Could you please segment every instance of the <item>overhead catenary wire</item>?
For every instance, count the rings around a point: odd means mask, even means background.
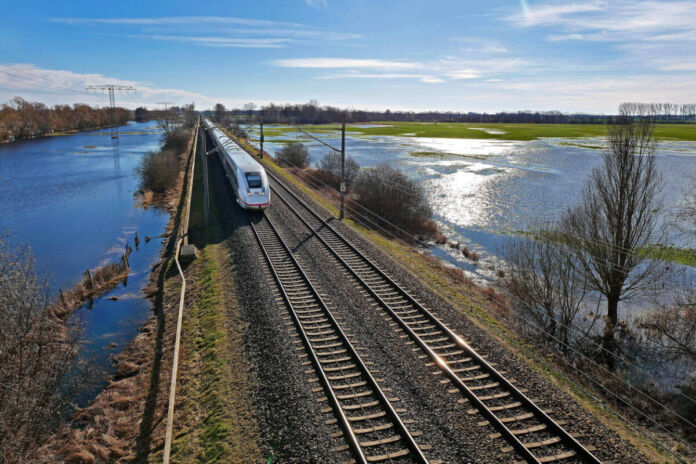
[[[557,353],[553,354],[559,358],[561,362],[576,371],[596,385],[600,388],[615,396],[625,404],[626,400],[625,400],[609,390],[599,382],[577,367],[571,364]],[[390,235],[400,242],[404,240],[395,235],[391,232],[385,229],[363,215],[358,213],[361,218],[385,231],[389,235]],[[336,190],[327,184],[306,172],[303,174],[308,175],[320,184],[325,186],[332,190]],[[658,442],[658,446],[674,456],[678,459],[683,462],[683,460],[673,452]],[[464,291],[470,298],[479,304],[484,303],[470,292]],[[631,424],[634,428],[636,424],[634,424],[620,414],[614,412],[628,424]],[[671,412],[678,417],[681,417],[668,407],[664,407],[667,411]],[[634,389],[636,388],[634,387],[624,380],[618,379],[623,383]],[[644,415],[641,411],[637,410],[633,405],[626,403],[631,408]],[[604,407],[601,401],[595,398],[594,395],[589,395]],[[386,220],[375,213],[369,212],[382,220]],[[646,394],[644,394],[648,397],[652,398],[653,402],[660,403],[653,398]],[[681,442],[681,440],[677,437],[671,434],[669,435]],[[646,435],[643,431],[639,429],[639,434]],[[407,232],[403,231],[407,236],[412,237]],[[525,304],[527,303],[519,299],[519,302]],[[582,387],[578,386],[581,390],[585,391]],[[353,208],[348,208],[356,212]],[[410,245],[408,243],[404,242],[406,245]],[[570,383],[574,383],[567,379]],[[658,426],[662,427],[659,423]],[[526,322],[531,322],[527,320]]]
[[[589,237],[584,237],[564,232],[563,235],[580,240],[597,244],[598,245],[605,245],[615,251],[630,253],[635,253],[635,251],[614,243],[603,241]],[[334,150],[338,150],[336,148],[318,138],[318,137],[312,135],[306,131],[298,127],[299,131],[322,144]],[[396,190],[399,190],[405,193],[409,193],[394,185],[390,186]],[[379,180],[386,185],[392,184],[384,179]],[[486,230],[488,232],[497,233],[494,231]],[[380,162],[378,159],[373,161]],[[335,130],[332,127],[331,130]]]
[[[659,404],[665,409],[682,420],[692,425],[689,421],[682,417],[675,411],[660,402],[656,399],[644,392],[643,392],[624,380],[620,379],[616,378],[624,383],[631,389],[642,393],[646,398],[650,398],[653,403]],[[400,241],[403,240],[395,235],[364,215],[359,213],[354,208],[348,207],[351,210],[353,214],[357,214],[361,219],[365,220],[378,227],[396,239]],[[624,358],[612,353],[616,357],[638,369],[655,379],[655,376],[629,361]],[[507,293],[505,294],[525,306],[530,306],[530,304]],[[587,341],[601,350],[607,352],[606,348],[587,338]],[[577,327],[564,325],[561,321],[557,321],[557,323],[575,331],[582,333]],[[696,401],[680,392],[680,395],[692,402],[696,403]],[[332,188],[315,177],[308,174],[311,177],[327,187]],[[468,296],[472,297],[473,294],[466,292]],[[388,222],[385,218],[379,218],[387,222]],[[379,216],[371,212],[375,216],[379,217]],[[405,230],[404,233],[408,234]]]
[[[587,377],[601,388],[603,389],[634,410],[642,416],[652,422],[660,428],[662,428],[667,434],[671,436],[678,441],[684,444],[683,440],[680,439],[673,434],[672,434],[663,426],[629,403],[624,399],[609,390],[605,387],[593,377],[588,377],[586,373],[580,370],[577,367],[573,366],[572,367],[580,372],[586,377]],[[482,303],[479,299],[477,302],[480,304]],[[475,301],[476,301],[476,298],[471,298]],[[542,329],[542,331],[548,333]]]
[[[614,353],[609,353],[606,348],[588,339],[588,341],[599,348],[603,351],[611,355],[646,374],[652,378],[658,380],[656,376],[626,359]],[[409,238],[421,243],[415,236],[395,225],[386,219],[357,203],[353,203],[360,207],[379,219],[394,227]],[[404,240],[394,235],[394,234],[367,217],[363,214],[359,214],[362,219],[367,221],[400,241]],[[303,171],[303,175],[307,175],[320,184],[337,193],[337,191],[334,187],[327,184],[321,180],[309,173]],[[506,292],[506,295],[529,307],[529,303],[523,301]],[[695,400],[679,392],[680,396],[696,404]],[[576,327],[570,326],[569,329],[583,333]],[[301,169],[300,167],[293,163],[288,163],[295,167]],[[348,208],[355,213],[358,212],[353,208]],[[561,323],[561,321],[556,322]]]
[[[386,219],[378,215],[365,207],[358,202],[353,202],[359,207],[373,214],[392,226],[423,245],[428,245],[416,237],[390,222]],[[383,179],[373,179],[373,180],[403,193],[411,193],[392,185],[394,184]],[[582,237],[564,232],[562,232],[561,235],[583,241],[596,242],[598,241],[588,237]],[[609,262],[602,265],[613,271],[624,273],[627,272],[627,269],[622,269]],[[338,191],[335,187],[328,185],[317,178],[306,172],[303,173],[310,177],[311,177],[325,186],[338,193]],[[299,169],[303,169],[301,167],[287,160],[283,161]],[[499,231],[483,229],[483,231],[494,234],[499,234]],[[601,260],[602,258],[588,252],[588,255],[594,259]],[[625,252],[634,254],[639,252],[636,250]],[[612,247],[613,245],[607,242],[600,242]]]

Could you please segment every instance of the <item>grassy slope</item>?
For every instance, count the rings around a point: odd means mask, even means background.
[[[479,327],[526,362],[530,367],[545,377],[585,408],[593,413],[601,423],[613,430],[623,439],[629,442],[650,460],[657,463],[673,462],[671,456],[665,455],[657,446],[640,435],[622,421],[614,410],[598,403],[575,385],[553,362],[535,348],[524,341],[497,320],[493,306],[479,303],[485,300],[485,295],[455,281],[445,268],[435,260],[399,243],[346,218],[345,223],[385,252],[420,280],[430,289],[475,323]],[[300,180],[274,163],[272,159],[264,157],[266,166],[298,187],[334,216],[338,216],[338,208],[334,203],[310,188]],[[257,148],[245,141],[241,141],[244,148],[253,155],[258,153]]]
[[[207,230],[200,257],[188,266],[186,273],[190,278],[186,310],[182,328],[182,360],[177,398],[175,439],[172,448],[172,462],[184,464],[194,463],[259,462],[261,454],[258,445],[258,427],[254,416],[248,365],[244,352],[242,324],[238,310],[231,265],[222,238],[220,225],[214,222]],[[196,206],[202,204],[202,173],[198,162],[196,166],[190,223],[192,228],[200,227],[203,222],[202,210]],[[219,217],[214,201],[212,218]]]

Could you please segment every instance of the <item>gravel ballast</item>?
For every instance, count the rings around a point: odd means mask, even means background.
[[[517,386],[529,390],[528,396],[532,398],[555,419],[567,421],[566,429],[581,436],[580,443],[597,447],[595,453],[600,459],[621,462],[646,462],[637,451],[611,431],[549,381],[532,370],[521,360],[451,306],[424,286],[422,282],[352,230],[336,220],[331,224],[389,275],[396,280],[456,333],[466,339],[479,353],[498,366],[504,366],[507,378],[514,379]],[[419,351],[414,353],[404,339],[388,334],[394,330],[380,314],[384,314],[380,308],[370,307],[373,300],[354,288],[354,284],[336,260],[323,250],[323,246],[316,237],[310,239],[308,230],[276,196],[270,213],[284,216],[284,226],[293,230],[302,246],[297,252],[320,271],[316,277],[325,281],[332,295],[344,295],[346,311],[346,318],[351,320],[366,339],[371,337],[394,365],[403,364],[406,372],[394,373],[405,379],[417,379],[416,388],[427,391],[424,396],[441,396],[441,408],[435,402],[426,410],[435,411],[462,416],[458,420],[446,420],[447,427],[453,431],[449,434],[459,440],[463,437],[472,438],[473,447],[465,447],[467,452],[481,458],[510,459],[510,455],[496,453],[504,444],[500,439],[492,443],[488,436],[493,430],[487,427],[479,427],[474,424],[482,419],[479,415],[459,414],[470,407],[456,404],[456,395],[434,393],[443,391],[439,377],[426,373],[435,369],[421,369],[428,360],[418,359]],[[475,449],[481,449],[481,454],[476,453]]]

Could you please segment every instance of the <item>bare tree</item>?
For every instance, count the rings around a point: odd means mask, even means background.
[[[677,215],[677,219],[682,222],[677,226],[687,233],[693,234],[692,239],[696,239],[696,177],[694,177],[691,182],[689,191],[685,192],[683,201],[678,210]]]
[[[224,118],[225,118],[226,110],[225,106],[221,103],[217,103],[214,107],[214,118],[216,122],[223,122]]]
[[[544,331],[547,335],[548,342],[565,351],[571,344],[570,328],[573,324],[588,293],[588,279],[578,271],[576,254],[564,244],[552,239],[556,234],[554,227],[544,226],[531,238],[517,238],[509,240],[504,247],[503,253],[508,269],[505,285],[518,303],[518,310],[532,318]]]
[[[335,179],[333,183],[337,185],[340,183],[341,167],[341,157],[340,153],[332,152],[328,152],[320,161],[320,169],[331,173]],[[346,156],[345,161],[345,181],[348,188],[352,185],[358,175],[360,170],[360,166],[354,158],[350,156]]]
[[[197,115],[195,109],[195,102],[190,104],[186,105],[182,108],[183,112],[184,126],[187,127],[194,127],[197,119]]]
[[[692,363],[696,363],[696,293],[693,278],[685,277],[681,286],[677,288],[670,301],[665,304],[658,304],[655,310],[640,319],[639,324],[646,338],[659,348],[662,353],[667,359],[674,360],[687,359]]]
[[[256,105],[252,102],[250,102],[243,105],[243,111],[247,112],[247,117],[248,121],[251,121],[253,113],[256,108]]]
[[[162,111],[158,120],[158,125],[162,128],[164,137],[168,136],[172,131],[175,125],[173,120],[172,109],[170,108],[165,111]]]
[[[34,455],[41,442],[56,426],[75,391],[77,372],[76,356],[77,350],[77,332],[69,329],[52,316],[48,308],[47,284],[36,276],[33,258],[28,249],[9,245],[7,236],[0,236],[0,366],[0,462],[33,462]]]
[[[614,367],[619,302],[640,293],[652,282],[655,275],[655,261],[647,258],[644,249],[655,242],[658,204],[658,197],[662,187],[662,178],[655,165],[655,144],[653,138],[653,125],[650,117],[637,117],[624,113],[608,124],[608,149],[604,152],[601,166],[594,170],[582,192],[579,205],[568,210],[562,220],[562,230],[566,235],[565,239],[577,252],[578,264],[593,289],[605,297],[607,301],[607,310],[603,338],[607,364],[610,368]]]

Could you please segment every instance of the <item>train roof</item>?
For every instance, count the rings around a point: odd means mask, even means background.
[[[255,160],[234,141],[227,136],[223,131],[216,126],[211,124],[212,129],[211,130],[213,135],[224,149],[227,155],[233,160],[236,165],[244,171],[258,172],[263,171],[262,166]]]

